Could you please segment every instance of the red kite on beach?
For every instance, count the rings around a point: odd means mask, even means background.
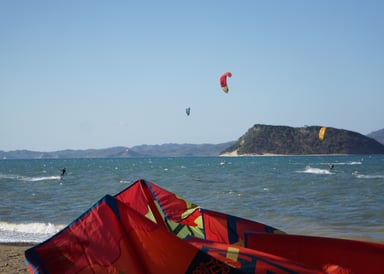
[[[25,251],[27,267],[30,273],[140,273],[230,273],[335,273],[381,273],[384,253],[384,245],[357,241],[293,235],[288,235],[277,229],[258,222],[202,208],[148,181],[139,180],[115,196],[107,195],[65,228],[49,239]]]

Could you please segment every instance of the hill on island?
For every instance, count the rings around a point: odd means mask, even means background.
[[[328,127],[323,142],[319,138],[319,134],[320,126],[309,126],[296,128],[287,126],[276,126],[257,124],[252,127],[231,146],[223,151],[221,155],[225,156],[238,155],[266,155],[270,154],[285,155],[304,155],[327,154],[384,154],[384,145],[373,139],[358,133],[346,130]]]
[[[384,144],[384,127],[383,129],[372,132],[367,135],[367,136],[372,138],[383,144]]]

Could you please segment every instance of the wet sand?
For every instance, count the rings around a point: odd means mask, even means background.
[[[24,251],[29,248],[33,246],[33,244],[21,243],[7,244],[9,243],[0,243],[0,274],[10,273],[14,273],[16,274],[21,273],[26,274],[24,273],[29,273],[26,266],[25,261]]]

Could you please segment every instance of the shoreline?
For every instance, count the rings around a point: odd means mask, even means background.
[[[237,150],[232,152],[224,153],[219,155],[218,157],[274,157],[278,156],[277,157],[302,156],[308,157],[315,156],[313,157],[324,156],[353,156],[350,154],[276,154],[272,153],[252,154],[238,154]]]
[[[38,243],[22,243],[16,242],[18,243],[0,243],[0,273],[13,273],[18,274],[23,273],[21,274],[29,273],[25,262],[25,258],[24,251],[32,247]]]

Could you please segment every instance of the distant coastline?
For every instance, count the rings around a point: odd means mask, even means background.
[[[286,126],[276,126],[256,124],[237,140],[218,144],[180,144],[170,143],[158,145],[141,145],[130,147],[119,146],[102,149],[73,150],[69,149],[50,152],[42,152],[26,150],[0,151],[0,159],[63,159],[86,158],[127,158],[150,157],[197,157],[220,156],[226,157],[253,156],[305,156],[328,155],[379,154],[384,154],[384,144],[379,141],[383,141],[384,129],[380,130],[365,136],[361,134],[351,131],[333,128],[327,128],[327,135],[323,141],[319,141],[318,136],[318,132],[321,126],[307,126],[299,128],[295,128]]]
[[[42,152],[26,150],[0,151],[0,159],[63,159],[86,158],[128,158],[151,157],[192,157],[215,156],[219,156],[219,154],[234,143],[235,141],[218,144],[173,144],[151,145],[141,145],[130,148],[121,146],[102,149],[72,150],[65,150],[49,152]]]

